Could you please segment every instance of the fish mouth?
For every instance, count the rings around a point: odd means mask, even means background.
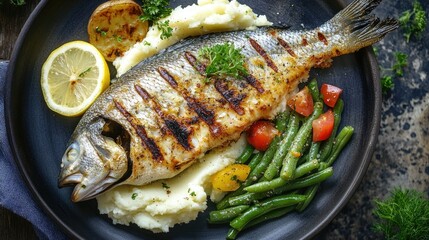
[[[77,184],[75,186],[71,196],[71,200],[74,202],[77,202],[89,200],[96,197],[98,195],[114,186],[117,181],[117,179],[109,177],[107,177],[95,184],[85,184],[81,182]]]

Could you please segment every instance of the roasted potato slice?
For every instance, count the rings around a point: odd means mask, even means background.
[[[131,0],[112,0],[102,4],[96,8],[90,18],[87,29],[89,37],[89,42],[93,45],[100,51],[107,61],[114,61],[116,57],[121,56],[132,46],[137,42],[140,42],[146,36],[148,29],[148,21],[140,21],[139,17],[142,13],[141,6]]]

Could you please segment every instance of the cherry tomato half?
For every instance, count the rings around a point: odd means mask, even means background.
[[[314,107],[313,100],[310,92],[307,86],[306,86],[287,101],[287,105],[292,109],[298,113],[306,117],[313,113]]]
[[[328,84],[324,83],[326,84],[322,84],[321,89],[321,91],[320,91],[322,95],[324,103],[328,106],[333,108],[335,105],[341,94],[343,90],[340,88],[333,85]]]
[[[269,121],[261,120],[259,120],[252,124],[252,125],[247,132],[247,141],[256,149],[260,151],[265,151],[268,147],[274,137],[279,133],[277,129],[275,128],[274,124]]]
[[[327,139],[331,136],[334,126],[334,115],[332,111],[333,110],[328,110],[328,111],[322,114],[316,119],[312,122],[313,132],[313,142],[317,142],[326,140]]]

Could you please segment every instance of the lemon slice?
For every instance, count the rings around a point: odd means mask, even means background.
[[[110,73],[106,61],[98,50],[92,45],[83,41],[72,41],[61,46],[53,51],[42,66],[41,81],[41,85],[44,98],[49,108],[55,112],[65,116],[77,116],[83,114],[95,100],[110,84]]]

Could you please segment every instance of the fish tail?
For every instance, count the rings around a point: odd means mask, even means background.
[[[346,52],[352,52],[377,42],[388,33],[398,28],[399,24],[397,20],[393,18],[388,18],[381,20],[373,15],[371,14],[372,10],[380,4],[381,0],[355,0],[325,24],[338,29],[346,39],[345,44]]]

